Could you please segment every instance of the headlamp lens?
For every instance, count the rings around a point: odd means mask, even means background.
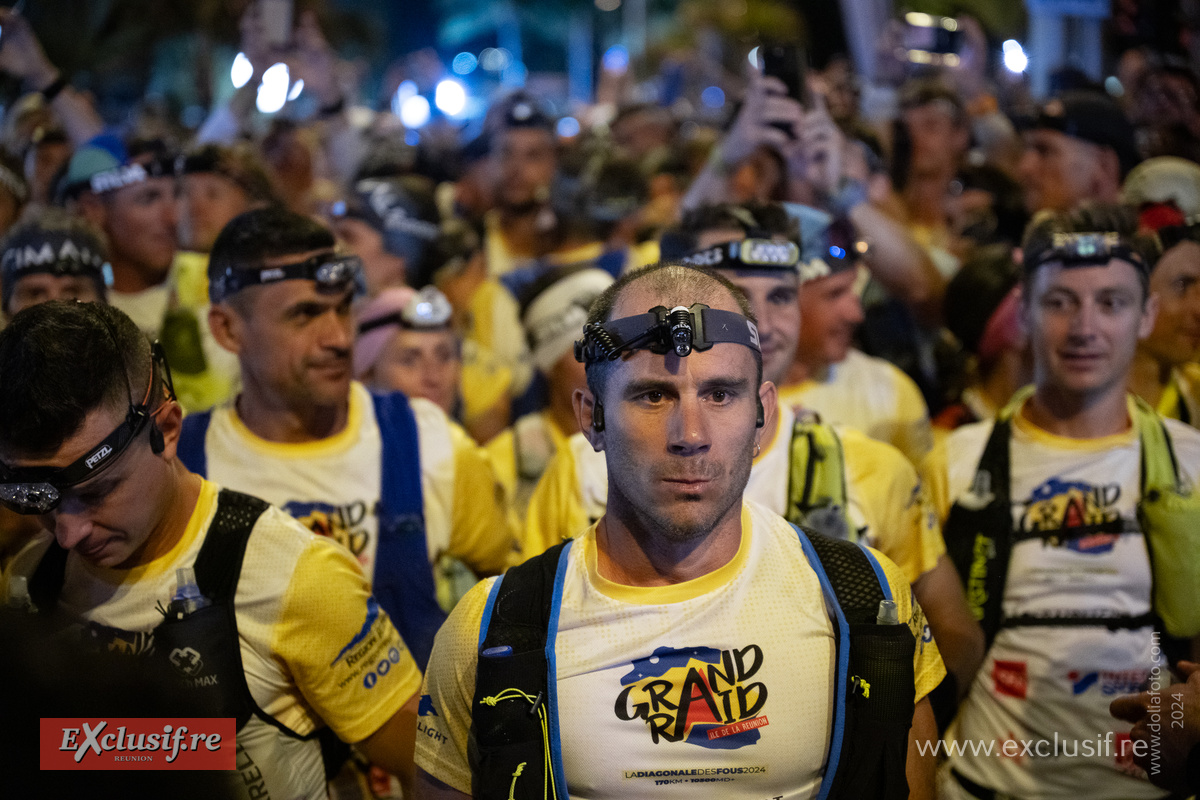
[[[8,483],[0,485],[0,503],[14,512],[25,515],[44,514],[48,513],[59,504],[61,497],[57,488],[48,483]]]

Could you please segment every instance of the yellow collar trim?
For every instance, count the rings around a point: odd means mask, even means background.
[[[201,489],[196,503],[182,536],[170,551],[147,563],[129,569],[109,568],[93,565],[83,559],[78,560],[84,569],[97,578],[114,585],[127,582],[134,582],[156,578],[175,565],[182,554],[186,552],[195,542],[202,532],[207,530],[216,511],[218,492],[217,485],[203,478]]]
[[[327,438],[306,442],[277,442],[264,439],[252,432],[239,417],[234,403],[227,406],[226,411],[233,430],[246,446],[260,454],[276,458],[295,459],[311,459],[341,454],[357,443],[366,405],[369,400],[369,392],[363,385],[352,381],[349,398],[349,406],[346,424],[341,431]]]
[[[1031,422],[1023,413],[1024,403],[1019,411],[1013,415],[1014,429],[1035,442],[1057,449],[1090,452],[1097,452],[1130,445],[1137,440],[1137,432],[1133,422],[1135,415],[1134,401],[1130,395],[1127,399],[1127,429],[1119,433],[1095,438],[1082,439],[1062,436],[1045,430]]]
[[[577,544],[583,548],[582,554],[590,583],[602,594],[612,599],[627,603],[642,605],[659,605],[676,603],[696,598],[712,592],[729,583],[741,572],[748,560],[752,532],[751,519],[748,507],[743,503],[741,513],[741,537],[738,550],[730,561],[708,574],[680,583],[662,586],[633,586],[617,583],[601,576],[598,569],[598,553],[596,539],[598,523],[590,528]]]

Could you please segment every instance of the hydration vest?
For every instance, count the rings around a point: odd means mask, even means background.
[[[378,516],[378,540],[373,575],[371,579],[373,595],[391,618],[414,659],[423,671],[426,667],[436,633],[447,616],[438,603],[432,567],[429,560],[423,510],[418,430],[414,413],[406,396],[397,393],[371,394],[382,443],[381,488]],[[178,447],[178,456],[191,471],[207,477],[206,435],[211,419],[211,411],[186,417]]]
[[[982,625],[989,648],[1000,628],[1033,625],[1076,626],[1099,626],[1111,629],[1135,629],[1158,624],[1171,637],[1189,638],[1200,633],[1200,604],[1195,602],[1196,587],[1200,585],[1200,495],[1184,485],[1170,439],[1162,420],[1140,398],[1134,398],[1134,424],[1140,440],[1141,461],[1140,496],[1136,513],[1150,553],[1153,613],[1139,616],[1087,617],[1006,617],[1003,612],[1003,596],[1015,537],[1011,510],[1010,469],[1011,418],[1033,392],[1031,387],[1019,392],[998,415],[978,465],[970,491],[954,503],[943,530],[948,553],[964,584],[969,608]]]
[[[197,586],[211,604],[178,619],[167,619],[149,633],[152,646],[150,657],[164,661],[179,680],[181,708],[202,711],[204,716],[236,719],[237,734],[237,768],[243,777],[231,781],[241,797],[294,796],[325,796],[326,766],[341,763],[335,754],[342,745],[327,727],[306,735],[295,732],[259,708],[247,684],[241,656],[234,600],[248,540],[259,517],[270,506],[262,500],[229,490],[219,492],[215,514],[193,566]],[[53,541],[33,574],[29,585],[30,597],[41,614],[55,615],[64,580],[68,552]]]
[[[787,503],[783,516],[794,525],[801,525],[835,539],[857,542],[860,532],[851,526],[846,516],[847,498],[844,457],[840,439],[832,426],[812,420],[797,419],[794,423],[790,445]]]
[[[555,637],[571,541],[567,541],[511,569],[492,586],[482,617],[468,753],[472,774],[472,796],[478,800],[527,800],[568,797],[561,747],[557,700]],[[836,668],[830,750],[819,798],[865,798],[899,800],[908,796],[905,768],[915,696],[913,659],[916,641],[907,623],[875,624],[880,601],[893,598],[879,562],[862,546],[829,538],[794,525],[807,560],[819,578],[834,631]]]

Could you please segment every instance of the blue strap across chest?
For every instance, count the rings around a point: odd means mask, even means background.
[[[421,669],[425,669],[437,631],[446,618],[437,601],[433,572],[430,564],[426,539],[417,423],[411,405],[402,393],[371,395],[382,442],[382,481],[378,518],[379,524],[373,583],[374,596],[392,619]]]
[[[177,445],[177,454],[180,459],[189,470],[203,477],[207,477],[207,457],[205,443],[207,434],[211,421],[211,410],[196,414],[189,414],[183,421],[182,429],[179,441]]]

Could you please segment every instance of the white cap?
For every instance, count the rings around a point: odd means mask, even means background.
[[[529,304],[523,316],[523,323],[530,345],[534,366],[547,373],[564,354],[571,351],[575,340],[581,338],[588,311],[592,303],[615,279],[605,270],[591,268],[569,274],[545,289]]]

